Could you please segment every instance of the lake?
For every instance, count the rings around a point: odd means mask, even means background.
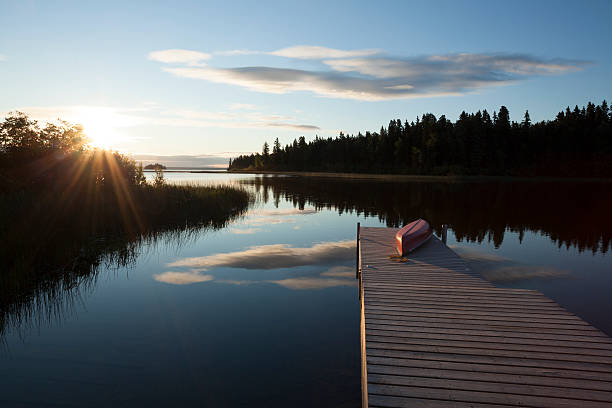
[[[139,245],[128,262],[116,264],[111,261],[99,265],[96,275],[34,304],[29,314],[6,319],[0,352],[0,406],[179,407],[211,406],[324,407],[359,407],[360,400],[359,302],[355,274],[355,238],[357,221],[366,226],[399,226],[421,217],[427,219],[439,236],[443,224],[449,225],[448,245],[468,261],[473,269],[500,287],[536,289],[606,333],[612,336],[612,260],[609,252],[612,242],[612,183],[595,182],[529,181],[399,181],[200,173],[166,173],[167,181],[176,183],[233,184],[252,191],[256,198],[248,213],[224,228],[181,235],[170,233]]]

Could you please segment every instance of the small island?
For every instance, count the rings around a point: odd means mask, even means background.
[[[166,170],[167,168],[167,167],[159,163],[155,163],[153,164],[149,164],[145,166],[144,167],[145,170],[158,170],[156,169]]]

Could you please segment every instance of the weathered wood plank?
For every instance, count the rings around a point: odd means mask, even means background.
[[[491,301],[472,301],[472,299],[458,299],[458,300],[434,298],[422,298],[420,299],[411,297],[407,298],[405,297],[394,299],[390,299],[386,297],[381,297],[377,298],[369,295],[367,303],[376,303],[394,305],[430,306],[447,308],[454,307],[473,307],[490,310],[531,310],[554,311],[562,310],[566,314],[565,310],[554,304],[534,304],[530,305],[523,302],[515,302],[507,303]]]
[[[370,398],[370,402],[369,407],[376,408],[376,407],[385,408],[491,408],[492,404],[484,404],[469,402],[452,401],[435,399],[426,399],[406,397],[399,397],[380,395],[372,395]],[[507,407],[513,407],[513,405],[502,405],[498,404],[494,406],[501,408]]]
[[[496,382],[492,380],[481,380],[445,378],[374,373],[368,369],[368,378],[369,384],[377,384],[396,385],[416,387],[441,388],[451,390],[458,390],[481,391],[490,393],[511,394],[583,400],[589,400],[605,402],[612,402],[612,393],[609,389],[608,391],[574,388],[565,388],[555,385],[535,385],[520,383]]]
[[[579,347],[598,348],[612,350],[612,340],[604,337],[600,338],[594,338],[591,336],[584,336],[560,334],[550,334],[538,332],[525,332],[513,331],[491,330],[481,330],[477,328],[466,328],[460,325],[446,325],[449,327],[423,326],[419,325],[413,326],[400,326],[373,324],[368,324],[368,330],[374,330],[391,331],[401,333],[414,333],[459,335],[476,337],[493,338],[502,338],[511,341],[517,338],[517,344],[521,341],[529,341],[534,340],[567,342]]]
[[[538,323],[521,321],[487,320],[441,318],[436,318],[416,316],[403,316],[379,314],[369,312],[365,314],[365,319],[369,322],[377,324],[389,324],[401,326],[412,326],[416,324],[421,324],[425,326],[432,324],[458,324],[485,329],[501,329],[518,330],[522,331],[529,330],[545,333],[568,333],[573,332],[578,335],[590,335],[600,337],[605,337],[605,335],[593,327],[585,326],[571,326],[566,325]]]
[[[443,338],[432,338],[424,335],[419,337],[411,337],[392,335],[379,334],[375,331],[368,331],[366,327],[366,341],[369,343],[375,342],[384,343],[391,343],[395,345],[409,346],[418,345],[448,347],[458,347],[476,349],[499,350],[505,352],[515,351],[518,352],[541,353],[542,358],[556,358],[564,360],[568,359],[571,361],[585,361],[604,362],[612,365],[612,351],[603,349],[593,349],[536,344],[517,344],[513,342],[488,342],[477,340],[460,340],[447,335]]]
[[[426,341],[396,342],[391,339],[384,339],[378,338],[370,340],[366,334],[366,346],[373,348],[380,348],[390,350],[422,351],[463,354],[470,354],[524,358],[529,359],[538,359],[574,362],[587,362],[601,365],[603,371],[607,371],[612,372],[612,358],[597,356],[581,355],[543,352],[539,351],[501,349],[486,347],[486,345],[471,345],[466,342],[462,343],[456,342],[444,344],[444,342]]]
[[[535,319],[552,319],[561,321],[566,320],[570,323],[574,323],[582,325],[586,324],[574,315],[562,309],[549,310],[545,311],[516,310],[495,310],[491,308],[465,307],[454,307],[452,308],[446,307],[403,305],[396,305],[380,304],[368,302],[368,310],[389,310],[402,312],[402,314],[421,313],[435,313],[440,316],[448,314],[453,315],[481,316],[494,317],[525,317]]]
[[[557,373],[569,371],[583,374],[580,378],[586,378],[595,380],[599,379],[608,381],[612,381],[612,371],[608,370],[609,366],[596,363],[574,362],[551,360],[544,360],[515,357],[475,354],[463,354],[452,352],[447,352],[439,351],[434,348],[429,350],[422,351],[381,349],[368,347],[366,351],[368,359],[372,357],[390,358],[396,361],[396,365],[400,366],[404,360],[412,361],[419,360],[469,363],[474,364],[485,364],[501,366],[511,366],[527,368],[536,368],[549,370],[556,375],[563,376]]]
[[[412,338],[440,340],[480,342],[495,344],[499,346],[504,344],[522,346],[530,345],[546,347],[562,347],[575,350],[578,355],[583,350],[588,354],[592,353],[588,350],[602,350],[596,353],[605,353],[596,355],[612,355],[612,344],[608,343],[594,343],[571,340],[562,340],[546,338],[525,338],[514,336],[497,336],[475,335],[464,332],[460,334],[448,333],[429,333],[421,331],[417,332],[413,332],[377,329],[366,326],[366,335],[403,338]]]
[[[396,396],[400,396],[423,398],[437,398],[442,400],[466,402],[473,402],[493,404],[508,404],[516,406],[524,406],[544,408],[574,408],[579,407],[592,408],[610,408],[610,402],[589,400],[514,394],[502,391],[498,392],[467,390],[440,388],[435,388],[427,386],[395,385],[381,384],[369,382],[368,387],[371,394]]]
[[[460,313],[448,313],[426,312],[414,309],[410,312],[410,316],[435,319],[440,318],[468,318],[477,321],[520,322],[529,323],[529,322],[538,323],[564,325],[570,326],[575,328],[590,327],[587,323],[580,320],[566,319],[560,319],[553,316],[549,318],[543,317],[537,317],[531,318],[528,316],[502,316],[493,314],[489,315],[468,315]],[[409,314],[398,310],[394,310],[390,308],[384,308],[368,307],[366,313],[366,317],[370,314],[374,314],[392,316],[396,316],[400,319]]]
[[[543,385],[552,384],[561,384],[568,387],[578,387],[586,389],[595,389],[607,391],[612,390],[612,374],[596,373],[589,371],[532,367],[520,365],[486,364],[458,361],[430,360],[413,358],[409,359],[402,359],[373,356],[368,356],[368,366],[373,372],[377,370],[395,370],[399,373],[410,370],[417,370],[424,376],[430,376],[434,375],[442,377],[446,376],[464,378],[487,378],[490,374],[495,376],[490,378],[498,378],[501,383],[503,378],[507,382],[516,381]]]

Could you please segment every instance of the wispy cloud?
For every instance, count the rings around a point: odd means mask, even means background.
[[[449,247],[459,254],[463,258],[467,260],[481,262],[511,262],[512,259],[496,254],[483,251],[473,247],[468,247],[460,245],[449,245]]]
[[[316,244],[311,247],[293,247],[286,244],[278,244],[255,246],[242,251],[222,253],[201,257],[184,258],[168,264],[171,267],[187,267],[199,270],[208,270],[215,267],[227,267],[245,269],[276,269],[318,264],[326,264],[353,259],[355,243],[352,239],[347,241],[326,242]]]
[[[281,94],[289,92],[307,91],[321,96],[362,100],[381,100],[464,94],[487,87],[505,85],[539,75],[561,74],[582,69],[589,62],[563,59],[546,59],[524,54],[457,54],[404,57],[381,56],[380,50],[341,50],[324,47],[304,45],[286,48],[270,52],[255,52],[298,59],[321,60],[324,70],[289,69],[270,66],[249,66],[228,68],[185,66],[162,68],[166,71],[176,76],[238,86],[261,92]],[[241,50],[241,55],[247,54]]]
[[[255,279],[246,280],[224,279],[219,279],[207,274],[202,274],[197,269],[184,272],[171,271],[154,275],[153,278],[157,281],[177,285],[183,285],[195,283],[210,282],[215,282],[224,284],[241,285],[248,285],[262,283],[272,283],[293,290],[309,290],[343,286],[351,287],[357,285],[353,268],[345,266],[333,267],[322,273],[315,272],[312,276],[291,277],[282,279],[271,280],[263,279],[259,280]]]
[[[176,64],[181,63],[198,66],[205,65],[204,61],[210,59],[211,55],[207,53],[197,51],[181,49],[166,49],[168,50],[153,51],[148,54],[148,59],[159,62]]]
[[[501,267],[481,271],[481,274],[488,280],[492,282],[509,282],[534,279],[539,278],[556,278],[570,275],[568,271],[553,267],[546,266],[530,265],[521,266],[519,265]]]
[[[292,290],[303,290],[320,289],[341,286],[356,286],[357,283],[355,279],[328,279],[317,277],[302,277],[298,278],[290,278],[279,280],[268,281]]]
[[[243,103],[234,103],[230,105],[230,109],[233,110],[256,110],[257,108],[257,106],[253,104]]]
[[[307,215],[316,214],[317,210],[313,208],[307,208],[303,209],[295,208],[290,208],[288,209],[262,210],[257,210],[253,212],[254,215],[267,216],[284,216],[303,215]]]
[[[230,228],[230,233],[240,235],[245,235],[254,234],[262,230],[258,228],[232,228],[231,230]]]
[[[310,247],[294,247],[284,244],[263,245],[248,248],[242,251],[215,254],[207,256],[180,259],[167,265],[172,268],[186,268],[183,272],[174,270],[154,275],[154,279],[161,282],[180,285],[193,283],[214,281],[220,283],[242,285],[261,283],[273,283],[294,290],[319,289],[341,286],[355,286],[354,268],[346,266],[326,266],[350,261],[354,256],[355,243],[351,240],[345,241],[326,242],[315,244]],[[313,266],[309,276],[290,277],[272,280],[268,279],[258,279],[258,274],[253,274],[253,279],[245,280],[218,279],[209,274],[211,269],[219,267],[225,267],[252,270],[264,270],[293,268],[303,266]],[[315,266],[323,265],[329,268],[322,272]]]
[[[295,218],[273,217],[257,217],[249,219],[245,222],[246,225],[255,226],[266,226],[278,224],[292,224],[296,222]]]
[[[159,274],[155,274],[154,278],[156,281],[178,285],[183,285],[202,282],[212,281],[214,277],[210,275],[203,275],[196,272],[178,272],[170,271]]]
[[[298,208],[290,208],[288,209],[262,210],[254,210],[249,213],[250,217],[245,221],[244,225],[255,226],[267,226],[277,224],[286,224],[295,223],[296,219],[292,216],[304,215],[308,215],[317,213],[316,209],[308,208],[301,210]]]
[[[223,56],[236,56],[247,55],[264,54],[265,52],[253,50],[243,49],[238,49],[234,50],[216,51],[212,54]]]
[[[161,115],[151,119],[152,124],[164,126],[200,127],[205,128],[214,127],[236,129],[280,128],[289,130],[312,131],[320,129],[317,125],[294,123],[295,118],[278,115],[271,115],[256,111],[246,112],[239,112],[235,108],[233,112],[213,111],[175,110],[161,112]]]
[[[324,47],[320,46],[301,45],[299,46],[294,46],[285,48],[270,52],[267,54],[300,59],[315,59],[338,58],[343,58],[360,57],[374,55],[379,53],[382,51],[375,49],[349,50],[343,50]]]
[[[289,123],[277,122],[271,122],[266,124],[266,127],[277,128],[291,129],[298,130],[308,130],[310,131],[315,130],[319,130],[320,128],[318,126],[312,125],[293,124]]]
[[[343,266],[336,266],[338,267],[333,267],[326,271],[322,273],[321,272],[321,276],[330,277],[347,277],[354,278],[355,276],[355,270],[353,267]]]
[[[265,51],[241,49],[222,51],[217,51],[212,54],[223,56],[265,55],[281,56],[282,57],[300,59],[315,59],[338,58],[345,58],[369,56],[381,53],[381,51],[377,49],[343,50],[330,48],[321,46],[302,45],[283,48],[272,51]]]
[[[0,54],[0,62],[5,61],[8,59],[6,55],[2,54]]]
[[[555,278],[569,276],[570,272],[556,267],[541,265],[527,265],[521,264],[512,259],[496,254],[483,251],[482,249],[460,245],[454,245],[450,247],[468,262],[472,270],[476,271],[486,279],[492,282],[510,282],[524,280],[547,278]]]

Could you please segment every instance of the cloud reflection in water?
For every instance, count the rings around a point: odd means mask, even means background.
[[[186,272],[181,272],[169,271],[161,274],[154,275],[154,279],[158,281],[178,285],[182,285],[194,283],[211,281],[215,278],[211,275],[204,275],[200,274],[196,271]]]
[[[277,244],[254,246],[242,251],[222,253],[201,257],[186,258],[167,264],[171,267],[188,267],[202,271],[215,267],[227,267],[245,269],[272,269],[287,268],[317,264],[328,264],[343,261],[353,260],[355,255],[355,240],[350,240],[327,242],[315,244],[311,247],[292,247],[286,244]]]
[[[216,267],[225,267],[252,270],[265,270],[290,268],[313,265],[332,265],[341,262],[352,261],[354,257],[355,243],[352,239],[344,241],[326,242],[315,244],[311,247],[292,247],[286,244],[278,244],[255,246],[242,251],[222,253],[201,257],[184,258],[168,264],[169,267],[178,268],[184,267],[190,269],[184,272],[170,271],[154,275],[154,279],[160,282],[181,285],[194,283],[214,281],[218,283],[241,285],[260,283],[273,283],[292,290],[315,289],[343,286],[356,286],[353,267],[343,266],[334,266],[323,272],[316,272],[313,276],[299,277],[271,280],[236,280],[216,279],[211,275],[201,273]]]
[[[522,265],[512,259],[494,254],[483,252],[475,248],[467,247],[459,245],[451,245],[450,247],[469,263],[471,269],[477,272],[491,282],[507,283],[516,281],[543,278],[569,277],[569,271],[550,266],[536,265]]]

